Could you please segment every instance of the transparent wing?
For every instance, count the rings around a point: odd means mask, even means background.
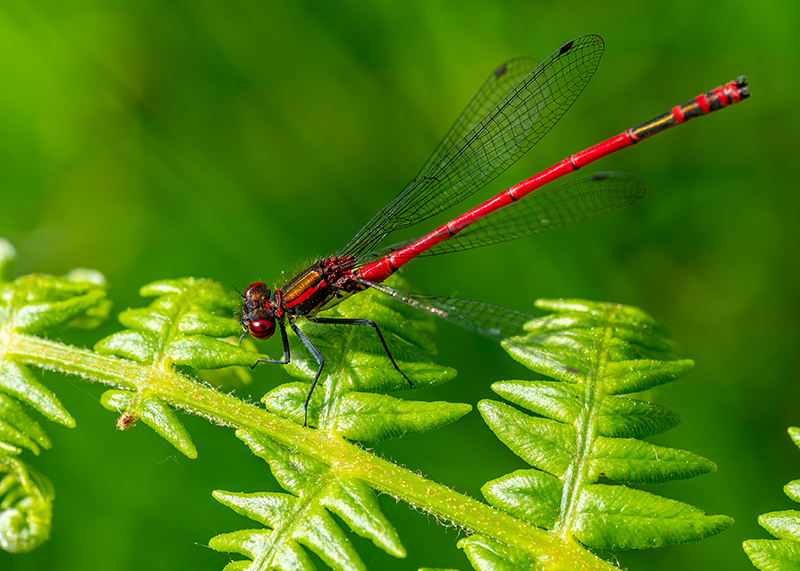
[[[525,335],[524,324],[533,319],[533,316],[503,307],[475,301],[406,292],[392,288],[383,284],[359,280],[366,285],[409,305],[430,313],[464,328],[494,339],[502,340],[521,335]]]
[[[530,236],[587,221],[603,214],[628,206],[646,195],[646,186],[642,181],[624,173],[599,173],[586,178],[553,188],[541,189],[482,218],[450,238],[421,253],[420,257],[470,249]]]
[[[586,221],[606,213],[628,206],[646,195],[647,188],[643,181],[624,173],[598,173],[589,177],[551,188],[546,187],[530,194],[480,219],[459,232],[420,254],[419,257],[448,253],[475,248],[535,235]],[[379,259],[416,241],[412,239],[406,242],[395,244],[364,255],[353,262],[352,267],[360,267]]]
[[[414,180],[421,179],[433,167],[491,111],[516,87],[535,69],[539,62],[527,57],[519,57],[507,62],[496,69],[485,82],[451,127],[445,136],[420,170]]]
[[[528,60],[514,60],[497,70],[484,85],[425,165],[420,174],[391,202],[373,217],[338,255],[343,256],[357,256],[374,249],[389,232],[413,225],[434,215],[467,198],[506,169],[542,138],[569,108],[584,88],[597,68],[604,46],[601,37],[592,35],[578,38],[564,45],[514,84],[530,64]],[[503,78],[509,72],[509,79]]]

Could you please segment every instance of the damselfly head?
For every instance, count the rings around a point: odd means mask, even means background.
[[[274,334],[276,328],[275,315],[271,309],[269,304],[271,293],[269,287],[260,282],[252,283],[245,291],[242,312],[242,324],[244,329],[257,339],[266,339],[270,337]]]

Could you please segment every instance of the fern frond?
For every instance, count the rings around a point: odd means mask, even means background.
[[[265,493],[243,494],[218,491],[214,493],[215,499],[270,529],[246,530],[218,536],[211,540],[210,546],[217,550],[244,554],[253,561],[251,569],[313,569],[300,544],[310,549],[333,569],[351,571],[366,571],[365,566],[347,536],[327,511],[334,513],[345,522],[352,531],[371,540],[374,544],[395,557],[404,557],[406,553],[395,530],[382,513],[373,490],[358,478],[344,476],[314,459],[286,450],[258,431],[241,430],[236,433],[254,452],[268,463],[276,479],[289,494]]]
[[[74,419],[50,390],[43,385],[35,372],[25,364],[14,360],[15,350],[32,336],[47,333],[62,325],[85,326],[106,316],[110,305],[105,298],[104,281],[98,273],[76,272],[63,278],[41,275],[34,275],[13,279],[14,249],[0,238],[0,474],[4,474],[0,480],[0,548],[12,552],[28,552],[43,543],[49,537],[54,491],[49,480],[18,458],[26,449],[36,455],[51,447],[51,442],[43,429],[31,416],[28,409],[36,410],[49,420],[71,427],[75,425]]]
[[[0,448],[0,475],[5,474],[0,480],[0,549],[13,553],[30,552],[48,539],[51,525],[54,490],[50,480],[17,458],[4,454]]]
[[[792,571],[800,568],[800,510],[786,510],[777,512],[772,512],[761,515],[758,520],[759,524],[777,539],[766,539],[748,540],[743,543],[743,548],[755,567],[765,571]],[[800,503],[800,480],[795,480],[788,483],[784,488],[786,495],[794,501]],[[794,443],[800,448],[800,427],[789,427],[788,432]]]
[[[237,306],[236,298],[215,281],[190,278],[153,282],[139,290],[142,296],[156,298],[148,307],[129,309],[120,314],[119,320],[127,329],[113,334],[95,344],[95,351],[102,355],[118,357],[136,362],[139,366],[138,376],[156,378],[178,366],[194,369],[211,369],[241,365],[253,365],[257,355],[224,339],[237,335],[241,327],[231,317]],[[159,390],[157,382],[145,388],[139,385],[135,390],[110,390],[103,395],[101,402],[107,409],[121,412],[117,427],[124,429],[140,419],[188,457],[195,459],[197,452],[189,434]]]
[[[693,366],[690,360],[670,360],[678,348],[666,328],[636,308],[577,300],[561,301],[542,300],[536,304],[552,314],[526,324],[528,335],[503,342],[507,351],[525,366],[554,380],[495,382],[492,390],[527,412],[499,402],[483,401],[478,405],[482,416],[499,439],[531,466],[487,483],[482,490],[490,504],[526,521],[598,549],[639,549],[698,540],[720,532],[733,523],[727,516],[709,516],[693,506],[628,487],[633,484],[658,483],[694,477],[716,470],[714,463],[694,453],[651,444],[637,439],[668,430],[680,421],[675,413],[649,402],[623,396],[674,380]],[[522,556],[516,552],[507,553],[494,544],[476,536],[460,542],[474,562],[494,557],[511,563]]]
[[[393,368],[376,334],[371,328],[354,326],[319,324],[307,321],[299,325],[326,358],[323,374],[309,404],[308,424],[330,433],[338,434],[350,440],[375,441],[433,430],[456,421],[472,409],[469,405],[457,403],[409,401],[379,393],[409,390],[410,386],[407,380]],[[343,302],[322,315],[326,317],[357,317],[378,322],[395,359],[403,372],[413,381],[415,389],[438,386],[452,379],[456,371],[429,362],[436,352],[430,337],[432,325],[430,316],[409,308],[374,290],[368,290]],[[299,340],[291,336],[293,359],[286,371],[305,382],[283,384],[267,394],[263,400],[268,410],[299,423],[303,422],[305,401],[318,365]]]

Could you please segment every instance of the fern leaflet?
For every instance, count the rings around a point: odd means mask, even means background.
[[[589,548],[622,550],[646,548],[698,540],[720,532],[733,523],[727,516],[709,516],[693,506],[630,487],[634,484],[659,483],[698,476],[717,469],[711,461],[689,452],[651,444],[637,439],[667,430],[678,423],[678,416],[662,407],[627,395],[673,380],[693,366],[690,360],[669,360],[677,348],[670,334],[663,326],[636,308],[576,300],[541,300],[536,304],[552,314],[526,324],[527,336],[508,339],[503,346],[517,360],[534,371],[550,376],[554,380],[506,381],[493,384],[495,392],[523,410],[499,402],[482,401],[478,409],[499,439],[530,466],[487,483],[481,490],[492,505],[530,523],[564,537],[572,537]],[[506,548],[480,535],[460,541],[476,569],[500,569],[509,564],[526,565],[530,555]]]
[[[800,510],[786,510],[777,512],[772,512],[761,515],[758,520],[759,524],[777,539],[764,539],[748,540],[743,543],[743,548],[755,567],[765,571],[791,571],[800,568]],[[796,502],[800,502],[800,480],[794,480],[784,486],[784,491],[788,497]],[[800,427],[791,427],[787,430],[793,442],[800,448]]]

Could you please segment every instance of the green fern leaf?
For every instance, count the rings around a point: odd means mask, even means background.
[[[50,480],[18,459],[8,455],[0,447],[0,475],[5,474],[0,480],[0,549],[13,553],[30,552],[48,539],[51,525],[54,490]]]
[[[596,418],[598,434],[611,437],[626,437],[641,438],[661,433],[680,424],[680,416],[673,412],[656,404],[628,398],[605,399],[600,403],[596,412]],[[507,381],[495,383],[492,390],[511,403],[521,406],[539,415],[550,418],[566,424],[575,424],[582,410],[581,386],[551,381]]]
[[[231,317],[238,304],[238,300],[218,283],[208,280],[186,278],[156,282],[140,289],[141,296],[156,298],[148,307],[129,309],[120,314],[119,321],[129,329],[115,333],[95,344],[97,353],[133,360],[143,367],[139,374],[157,376],[177,365],[198,369],[211,369],[256,363],[258,355],[227,340],[241,331],[241,326]],[[194,458],[198,455],[189,434],[165,399],[159,396],[157,387],[132,391],[107,391],[100,402],[109,410],[117,410],[121,415],[117,427],[125,429],[140,419],[188,457]]]
[[[731,518],[724,516],[710,516],[690,505],[624,486],[612,486],[601,484],[594,484],[585,488],[581,493],[571,531],[578,540],[590,547],[619,550],[642,549],[699,540],[722,532],[733,523]]]
[[[308,406],[308,424],[352,440],[374,441],[429,431],[456,421],[471,410],[471,406],[458,403],[410,401],[375,393],[411,389],[407,380],[393,368],[375,332],[369,327],[341,326],[303,322],[300,327],[322,353],[326,361],[322,376]],[[433,387],[444,383],[455,377],[455,370],[429,363],[435,352],[429,336],[432,329],[430,316],[403,305],[376,291],[368,290],[347,300],[325,313],[325,317],[362,318],[377,321],[400,368],[413,382],[415,388]],[[282,385],[265,395],[263,401],[268,410],[299,423],[303,423],[305,402],[318,365],[299,340],[292,336],[292,363],[286,368],[289,373],[305,382]]]
[[[636,308],[575,300],[543,301],[536,304],[554,313],[526,324],[527,336],[506,340],[503,345],[512,356],[529,368],[557,380],[506,381],[493,384],[494,391],[522,409],[494,401],[481,401],[479,411],[498,438],[534,469],[515,472],[487,483],[481,491],[492,505],[534,525],[548,529],[597,549],[640,549],[702,539],[725,530],[733,521],[725,516],[710,516],[689,505],[626,486],[634,484],[657,483],[689,478],[716,470],[714,463],[696,454],[636,440],[671,428],[679,423],[678,415],[657,405],[623,395],[673,380],[691,368],[691,360],[668,360],[678,348],[666,328]],[[493,553],[507,564],[522,564],[519,553],[504,551],[479,539],[476,553]],[[611,486],[600,479],[618,483]]]
[[[22,348],[33,336],[46,334],[63,325],[87,327],[107,317],[110,304],[105,298],[104,278],[98,272],[76,271],[63,278],[43,275],[33,275],[13,279],[15,256],[13,248],[4,240],[0,239],[0,477],[0,549],[15,553],[31,551],[48,539],[52,517],[53,487],[49,480],[18,458],[26,449],[37,455],[44,449],[51,448],[51,442],[41,426],[29,414],[28,408],[34,409],[48,419],[69,427],[75,426],[75,421],[51,391],[44,386],[27,364],[20,363],[20,357],[27,354]]]
[[[148,308],[128,309],[119,315],[120,322],[129,329],[112,335],[98,342],[94,349],[102,354],[128,358],[147,365],[161,365],[178,364],[200,369],[224,367],[234,365],[252,365],[255,361],[251,352],[217,338],[237,335],[241,328],[230,316],[237,307],[237,300],[219,284],[208,280],[187,278],[158,282],[141,288],[140,293],[143,297],[158,297]]]
[[[36,375],[26,366],[15,362],[6,360],[0,362],[0,391],[5,393],[25,404],[29,405],[50,420],[71,428],[75,426],[75,421],[53,393],[38,380]]]
[[[26,448],[35,454],[39,454],[41,448],[50,449],[51,443],[45,432],[37,422],[31,418],[17,400],[6,394],[0,392],[0,447],[6,447],[15,454],[19,454],[22,448]]]
[[[41,383],[27,365],[4,357],[24,342],[27,335],[42,335],[62,325],[68,325],[83,318],[98,319],[107,309],[103,280],[94,275],[94,281],[81,281],[79,273],[68,278],[40,275],[24,276],[9,282],[0,282],[0,392],[33,408],[51,420],[72,428],[76,423],[51,391]],[[39,433],[31,420],[24,420],[17,414],[15,423],[20,422]],[[12,409],[5,407],[8,415]]]
[[[758,520],[759,524],[777,539],[771,540],[761,539],[744,541],[743,547],[754,566],[765,571],[792,571],[800,568],[800,511],[794,510],[788,510],[762,514]],[[793,500],[800,503],[800,480],[795,480],[784,486],[784,492]],[[800,448],[800,427],[791,427],[787,430],[794,443]]]
[[[590,453],[591,463],[587,476],[593,481],[603,476],[619,483],[634,484],[660,483],[689,478],[716,471],[716,466],[713,462],[691,452],[655,445],[633,439],[609,438],[598,436]]]
[[[352,571],[365,571],[366,569],[346,536],[326,511],[318,506],[309,506],[290,495],[269,493],[239,494],[218,491],[213,494],[215,498],[235,511],[269,527],[273,530],[244,530],[211,538],[210,547],[221,551],[236,552],[252,559],[252,565],[241,567],[247,569],[268,569],[313,571],[315,567],[300,545],[304,545],[316,552],[331,568]]]
[[[42,275],[31,275],[19,278],[13,282],[2,285],[0,292],[0,321],[9,321],[8,326],[18,332],[39,335],[75,319],[96,306],[106,295],[101,286],[88,282],[78,282],[68,279]]]
[[[381,512],[374,493],[366,484],[355,478],[343,477],[332,469],[306,456],[291,452],[273,442],[270,438],[256,431],[240,430],[236,433],[259,456],[268,462],[275,478],[290,494],[261,493],[245,494],[218,491],[213,494],[216,499],[239,513],[267,526],[267,530],[246,530],[218,536],[211,540],[210,546],[220,551],[240,553],[252,559],[252,567],[246,565],[234,568],[251,569],[314,569],[300,544],[310,549],[335,570],[360,571],[366,569],[348,538],[328,512],[333,512],[354,531],[395,557],[405,557],[405,551],[395,530]]]
[[[559,478],[544,471],[538,470],[519,470],[487,483],[481,489],[482,493],[489,503],[502,510],[537,527],[552,529],[556,524],[560,515],[560,508],[562,496],[562,484]]]
[[[386,395],[350,392],[342,395],[337,399],[335,415],[336,419],[335,432],[350,440],[367,441],[376,441],[435,430],[458,420],[470,411],[472,407],[466,404],[443,402],[407,401]],[[303,407],[310,385],[306,383],[289,383],[275,389],[266,395],[263,401],[269,410],[301,424],[304,420]],[[324,408],[325,395],[321,390],[313,392],[309,407],[308,423],[312,426],[319,425],[317,413]]]
[[[236,532],[216,536],[208,543],[211,548],[221,552],[230,553],[236,553],[248,557],[251,561],[245,560],[235,561],[225,566],[223,571],[259,571],[267,569],[275,569],[281,571],[315,571],[315,566],[296,541],[278,536],[273,532],[264,530],[243,530]],[[220,501],[227,504],[235,510],[238,506],[232,502],[228,503],[223,492],[220,496],[215,492],[215,497]],[[270,560],[262,553],[270,555]]]
[[[543,569],[540,561],[529,553],[525,551],[511,547],[494,539],[481,535],[474,535],[458,541],[458,547],[464,551],[473,567],[478,571],[518,571],[522,569]]]

